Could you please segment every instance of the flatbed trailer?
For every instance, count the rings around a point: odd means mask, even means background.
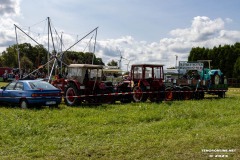
[[[210,64],[211,60],[200,60],[196,62],[179,61],[179,73],[181,72],[182,74],[179,74],[179,76],[176,80],[175,78],[171,83],[165,83],[167,89],[168,87],[169,92],[173,92],[174,97],[173,95],[171,99],[169,100],[177,99],[203,99],[205,94],[209,94],[216,95],[221,98],[224,98],[226,93],[228,89],[227,79],[219,69],[211,69],[211,68]],[[208,63],[207,67],[204,63],[204,61]],[[185,70],[185,75],[183,73],[184,71],[181,70]]]

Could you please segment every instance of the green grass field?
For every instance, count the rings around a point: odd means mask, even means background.
[[[165,159],[240,159],[240,89],[230,89],[225,99],[220,99],[209,96],[203,100],[175,101],[171,102],[153,103],[134,103],[123,105],[120,104],[85,107],[66,107],[64,104],[60,105],[60,109],[51,109],[44,107],[41,109],[29,109],[25,110],[18,108],[0,107],[0,159],[95,159]],[[221,156],[223,158],[213,158]],[[212,149],[211,153],[207,152]]]

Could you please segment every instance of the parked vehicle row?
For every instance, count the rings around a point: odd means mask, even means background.
[[[123,78],[121,82],[114,84],[110,81],[106,81],[106,78],[103,74],[103,65],[77,64],[70,64],[68,67],[68,73],[67,78],[60,77],[52,82],[51,84],[42,80],[20,80],[11,82],[0,90],[0,102],[9,103],[12,105],[18,105],[22,108],[26,108],[30,106],[53,106],[57,107],[61,102],[62,96],[63,96],[65,104],[69,106],[74,106],[84,104],[114,103],[119,100],[121,103],[140,102],[144,102],[148,100],[152,102],[156,102],[176,100],[203,99],[206,92],[207,93],[217,95],[223,99],[228,88],[226,78],[220,70],[214,69],[204,68],[204,64],[201,62],[181,62],[178,69],[185,69],[186,73],[171,82],[165,81],[164,74],[163,65],[155,64],[140,64],[132,65],[129,76]]]
[[[144,102],[148,99],[153,102],[159,102],[165,100],[186,100],[195,98],[196,99],[203,99],[205,93],[214,94],[224,98],[228,88],[226,78],[220,70],[204,68],[204,64],[201,62],[192,63],[185,62],[181,65],[186,67],[187,73],[198,73],[198,75],[185,75],[170,83],[165,83],[163,65],[155,64],[140,64],[132,65],[131,68],[130,74],[117,84],[113,85],[113,83],[105,80],[102,70],[103,66],[99,65],[81,64],[72,64],[68,66],[68,75],[66,79],[62,78],[54,81],[51,83],[56,87],[61,89],[64,94],[64,100],[67,106],[73,106],[88,103],[113,103],[116,101],[120,101],[121,103],[140,102]]]

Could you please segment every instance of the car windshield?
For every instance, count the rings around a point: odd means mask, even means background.
[[[35,81],[33,82],[29,82],[29,86],[30,85],[32,89],[40,89],[49,90],[56,89],[54,86],[47,82],[43,81]]]

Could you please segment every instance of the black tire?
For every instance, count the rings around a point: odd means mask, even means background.
[[[131,103],[132,101],[132,95],[130,94],[124,94],[126,95],[121,95],[120,98],[120,102],[123,103]],[[124,90],[124,92],[131,92],[131,91],[130,87],[129,89]]]
[[[182,95],[182,99],[185,100],[189,100],[193,98],[193,93],[191,88],[187,86],[183,87],[182,91],[183,91]]]
[[[221,98],[225,98],[226,96],[225,92],[223,91],[222,91],[218,93],[218,97]]]
[[[171,87],[167,87],[165,90],[165,101],[172,101],[174,98],[173,89]]]
[[[173,96],[174,100],[182,100],[181,93],[182,95],[181,90],[181,88],[180,87],[176,87],[175,89],[174,87],[174,91]]]
[[[72,84],[70,85],[65,89],[64,96],[64,98],[65,96],[64,101],[67,106],[75,106],[80,104],[81,102],[79,97],[78,96],[80,95],[78,90],[76,86]]]
[[[199,99],[204,99],[204,95],[205,95],[204,91],[200,91],[199,94]]]
[[[149,96],[149,100],[152,102],[157,102],[158,98],[157,100],[157,95],[153,94]]]
[[[57,104],[56,105],[52,105],[48,107],[51,109],[59,109],[59,105]]]
[[[194,94],[194,98],[198,100],[203,99],[204,99],[204,91],[196,91]]]
[[[148,96],[146,93],[142,93],[146,91],[145,87],[136,85],[133,87],[133,93],[134,91],[133,96],[133,101],[136,102],[145,102],[147,100]]]
[[[22,99],[19,104],[19,107],[23,109],[27,109],[29,106],[29,105],[26,99]]]
[[[164,90],[163,88],[159,88],[159,90],[158,91],[156,90],[152,92],[156,92],[158,93],[151,93],[149,96],[149,100],[152,102],[156,102],[157,103],[161,102],[165,99]]]
[[[110,95],[105,95],[102,97],[98,97],[100,102],[106,104],[114,104],[115,102],[115,96],[110,94],[114,93],[113,92],[113,89],[112,88],[108,88],[105,90],[101,90],[101,92],[99,93],[104,94],[108,94]]]
[[[132,98],[129,94],[128,96],[123,96],[120,100],[121,103],[131,103],[132,102]]]

